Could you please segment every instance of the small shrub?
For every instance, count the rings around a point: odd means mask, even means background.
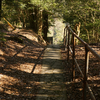
[[[3,37],[7,34],[6,33],[0,32],[0,40],[1,42],[5,42],[7,40]]]

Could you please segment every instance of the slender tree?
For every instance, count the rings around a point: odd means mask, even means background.
[[[1,17],[2,9],[2,0],[0,0],[0,19],[1,21]]]

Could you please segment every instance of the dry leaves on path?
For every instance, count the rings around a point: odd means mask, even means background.
[[[7,40],[6,43],[0,46],[0,100],[34,100],[36,95],[36,93],[39,87],[39,83],[38,82],[40,78],[41,64],[42,62],[41,57],[39,60],[32,74],[31,72],[36,62],[38,57],[41,53],[45,46],[42,44],[37,42],[34,32],[32,36],[32,30],[31,32],[24,29],[22,35],[22,31],[18,30],[18,37],[22,39],[23,41],[23,43],[19,43],[16,41],[11,40]],[[15,33],[8,33],[6,36],[6,37],[15,36]],[[16,34],[17,36],[17,33]]]
[[[82,100],[82,92],[83,88],[82,90],[83,87],[81,79],[82,79],[81,75],[77,68],[75,68],[76,73],[74,74],[76,75],[75,78],[76,78],[75,80],[75,84],[73,88],[73,84],[71,80],[72,80],[72,61],[71,52],[70,55],[70,59],[71,60],[67,61],[67,51],[64,50],[64,47],[62,47],[62,57],[63,63],[65,67],[66,84],[68,99],[69,100]],[[100,61],[90,53],[89,68],[88,81],[89,85],[91,88],[96,98],[96,100],[99,100],[100,98]],[[84,72],[85,60],[85,54],[84,47],[82,46],[76,46],[75,51],[75,58],[76,58],[79,65],[82,71]],[[91,45],[91,46],[100,56],[100,45]],[[91,100],[91,98],[89,93],[87,90],[87,100]]]

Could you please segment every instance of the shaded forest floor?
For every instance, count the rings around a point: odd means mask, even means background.
[[[70,59],[67,63],[67,51],[64,50],[64,48],[63,46],[61,51],[62,55],[63,64],[65,67],[65,76],[66,76],[65,78],[66,82],[67,94],[68,100],[82,100],[82,89],[83,91],[82,86],[83,88],[81,80],[82,78],[80,73],[77,68],[75,68],[76,72],[75,86],[74,84],[73,86],[73,83],[71,79],[72,79],[72,58],[70,55]],[[94,94],[96,98],[96,100],[100,100],[100,61],[97,59],[90,53],[89,67],[88,80],[89,85],[93,91]],[[82,46],[76,46],[75,51],[75,56],[80,67],[82,71],[84,70],[85,58],[85,54],[84,47]],[[96,52],[100,55],[100,45],[90,45]],[[85,100],[91,100],[89,92],[87,90],[87,99]],[[71,56],[71,53],[70,54]]]
[[[2,29],[2,32],[6,33],[5,39],[6,37],[6,42],[4,43],[1,42],[0,45],[0,100],[35,100],[36,95],[37,91],[40,87],[39,81],[40,79],[40,75],[42,60],[42,55],[38,60],[38,58],[45,47],[45,45],[38,42],[37,38],[38,38],[37,34],[35,34],[32,30],[20,29],[16,29],[15,31],[11,32],[3,31]],[[64,76],[65,76],[64,80],[66,85],[67,93],[68,100],[82,100],[82,87],[81,76],[78,70],[76,68],[76,77],[75,84],[74,86],[71,80],[72,78],[72,68],[71,70],[72,62],[72,58],[70,55],[70,59],[67,64],[66,60],[67,58],[67,53],[62,46],[61,50],[63,65],[64,66],[65,66]],[[94,94],[96,98],[96,100],[99,100],[100,98],[100,63],[90,52],[89,71],[88,78],[88,82],[93,91]],[[76,46],[75,50],[76,54],[75,56],[83,72],[84,69],[85,57],[84,47],[80,46]],[[100,56],[100,45],[91,45],[91,46]],[[90,97],[88,90],[87,93],[87,100],[91,100]]]
[[[10,32],[2,31],[6,33],[5,39],[6,37],[6,42],[4,43],[0,43],[0,100],[34,100],[36,95],[37,89],[38,91],[39,86],[38,82],[40,78],[39,74],[41,70],[41,65],[42,61],[41,59],[42,55],[38,60],[38,58],[43,50],[44,50],[45,45],[37,42],[37,36],[32,30],[18,29],[16,30],[12,32]]]

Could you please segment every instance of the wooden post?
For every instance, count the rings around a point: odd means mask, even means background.
[[[83,86],[83,100],[86,100],[86,86],[87,78],[87,74],[88,70],[87,72],[89,61],[89,51],[85,45],[85,64],[84,73]]]
[[[75,65],[74,61],[75,55],[75,38],[73,33],[72,35],[72,37],[73,41],[72,39],[73,43],[73,54],[72,59],[73,57],[73,62],[72,75],[72,81],[76,82],[75,81]]]
[[[65,45],[65,32],[66,28],[64,28],[64,47]]]
[[[69,47],[70,35],[70,30],[68,28],[68,39],[67,50],[67,60],[69,60]]]
[[[87,65],[86,70],[86,74],[88,74],[89,64],[89,50],[87,50],[87,60],[86,67]]]
[[[66,33],[65,40],[65,52],[67,50],[68,40],[68,29],[66,29]]]

